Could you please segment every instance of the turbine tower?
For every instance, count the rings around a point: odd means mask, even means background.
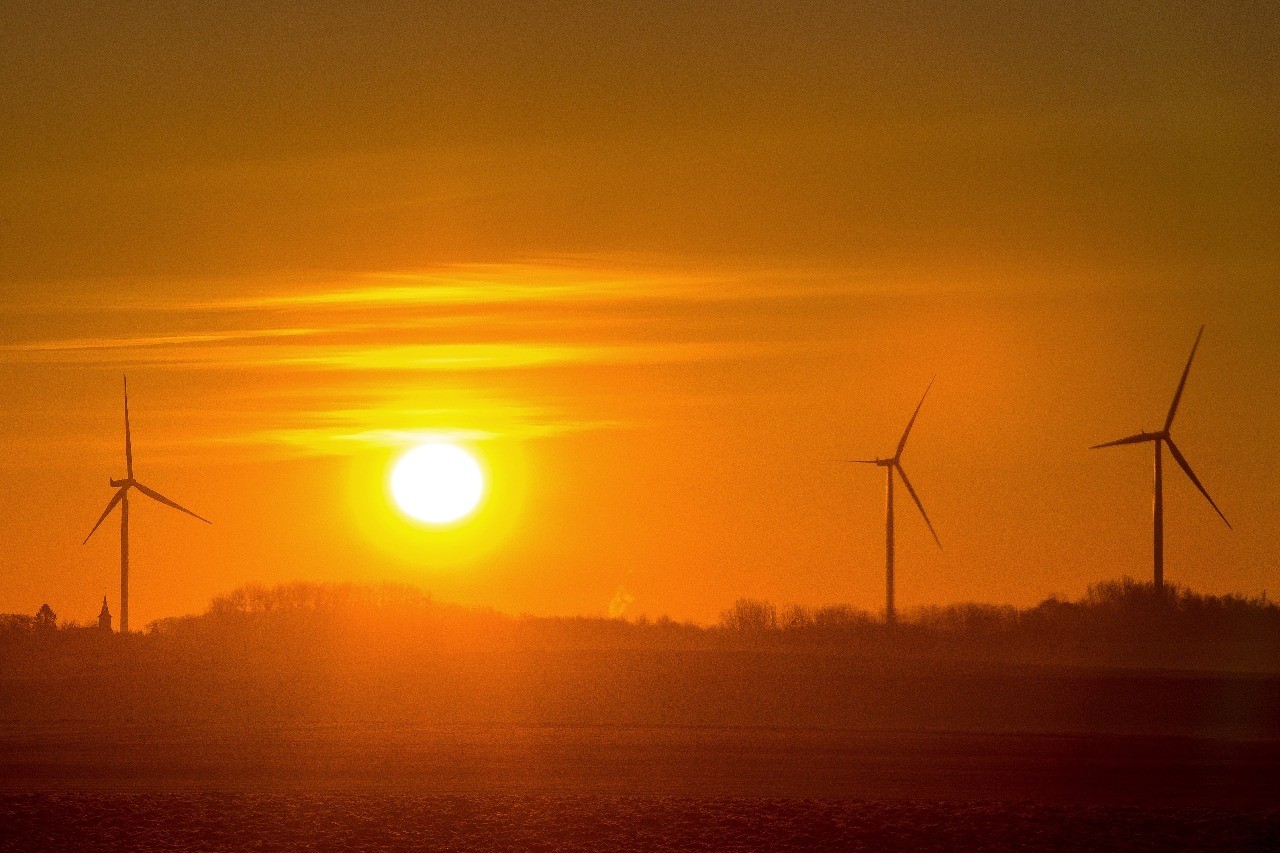
[[[1198,478],[1172,439],[1170,432],[1196,351],[1204,330],[1201,325],[1186,364],[1162,429],[1155,432],[1145,432],[1094,446],[1089,449],[1150,442],[1154,444],[1154,497],[1153,512],[1154,526],[1153,539],[1154,585],[1158,592],[1163,590],[1164,545],[1163,540],[1163,487],[1162,460],[1163,448],[1167,445],[1171,456],[1230,529],[1231,525]]]
[[[141,494],[211,525],[209,520],[187,509],[136,480],[134,474],[129,420],[126,376],[124,383],[125,442],[126,478],[121,480],[110,479],[109,483],[116,491],[103,512],[82,544],[87,542],[118,503],[121,509],[121,531],[120,535],[121,557],[120,633],[126,635],[129,631],[128,614],[128,569],[129,489],[137,489]]]
[[[894,577],[895,540],[894,525],[894,476],[896,472],[919,511],[939,548],[941,544],[921,502],[902,466],[900,460],[911,430],[932,384],[932,379],[901,436],[893,456],[889,458],[842,460],[850,463],[875,465],[886,469],[886,621],[890,626],[896,622],[894,595],[895,582]]]

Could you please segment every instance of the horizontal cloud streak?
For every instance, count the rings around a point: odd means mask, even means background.
[[[61,313],[30,313],[20,330],[27,339],[0,345],[0,365],[56,365],[211,377],[195,382],[219,395],[220,418],[192,417],[178,446],[219,445],[274,446],[289,453],[345,453],[358,446],[394,444],[442,435],[478,440],[501,436],[531,438],[634,424],[652,414],[618,389],[625,383],[618,371],[777,357],[812,343],[812,324],[801,341],[763,332],[772,318],[801,318],[814,307],[814,295],[838,293],[833,279],[820,273],[740,272],[689,273],[638,264],[631,268],[579,258],[548,263],[463,265],[432,270],[317,277],[304,274],[235,282],[186,282],[179,298],[158,284],[127,302],[105,300],[99,309],[80,300]],[[404,402],[422,394],[435,398],[462,390],[502,402],[424,409]],[[556,401],[536,410],[520,403],[526,400]],[[191,403],[174,399],[166,408],[173,412]],[[379,405],[369,405],[370,394],[385,396]]]
[[[65,341],[63,345],[44,344],[8,351],[17,356],[3,361],[113,366],[142,365],[174,369],[241,370],[273,368],[312,371],[389,372],[463,372],[519,370],[560,365],[588,365],[649,364],[744,358],[762,352],[762,345],[727,342],[715,342],[583,345],[531,341],[511,343],[462,343],[406,345],[336,345],[312,343],[284,347],[255,345],[238,347],[130,344],[91,346]]]
[[[180,335],[157,335],[126,338],[82,338],[39,341],[15,344],[0,345],[0,353],[49,353],[160,347],[179,347],[236,341],[247,341],[276,338],[303,337],[319,334],[321,330],[308,328],[274,329],[225,331]]]
[[[732,296],[751,298],[785,289],[794,289],[800,277],[821,277],[813,272],[752,271],[703,273],[664,268],[628,269],[598,263],[599,259],[588,258],[539,263],[484,264],[455,265],[436,270],[365,273],[355,277],[355,281],[314,284],[305,292],[267,293],[227,299],[184,303],[188,310],[240,310],[319,307],[478,304],[491,303],[612,301],[659,299],[694,300]]]
[[[384,400],[361,407],[289,414],[279,426],[245,431],[221,441],[228,444],[277,446],[293,453],[329,455],[347,453],[359,447],[400,447],[430,440],[480,441],[498,439],[530,439],[583,431],[626,427],[623,421],[575,417],[545,405],[532,405],[499,399],[449,395],[440,405],[425,407]]]

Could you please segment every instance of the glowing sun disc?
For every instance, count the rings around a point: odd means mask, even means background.
[[[484,492],[484,475],[478,462],[471,454],[456,445],[445,443],[429,443],[411,449],[398,459],[391,473],[390,484],[391,492],[396,504],[404,513],[417,520],[433,524],[445,524],[463,518],[476,508]]]

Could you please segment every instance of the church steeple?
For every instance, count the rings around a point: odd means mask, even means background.
[[[104,596],[102,607],[98,619],[98,625],[100,629],[110,632],[112,629],[112,617],[108,607],[106,597]]]

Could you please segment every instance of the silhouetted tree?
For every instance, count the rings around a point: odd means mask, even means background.
[[[812,625],[812,620],[807,610],[803,607],[796,605],[788,609],[785,613],[782,620],[782,629],[786,631],[797,631],[806,629]]]
[[[0,614],[0,636],[23,636],[31,633],[33,628],[34,620],[32,616],[25,614]]]
[[[34,618],[34,626],[37,631],[51,631],[56,629],[57,625],[57,618],[56,614],[46,602],[37,612]]]
[[[777,616],[775,606],[768,602],[747,598],[739,598],[732,608],[723,612],[720,618],[720,625],[727,630],[748,634],[759,634],[777,629]]]

